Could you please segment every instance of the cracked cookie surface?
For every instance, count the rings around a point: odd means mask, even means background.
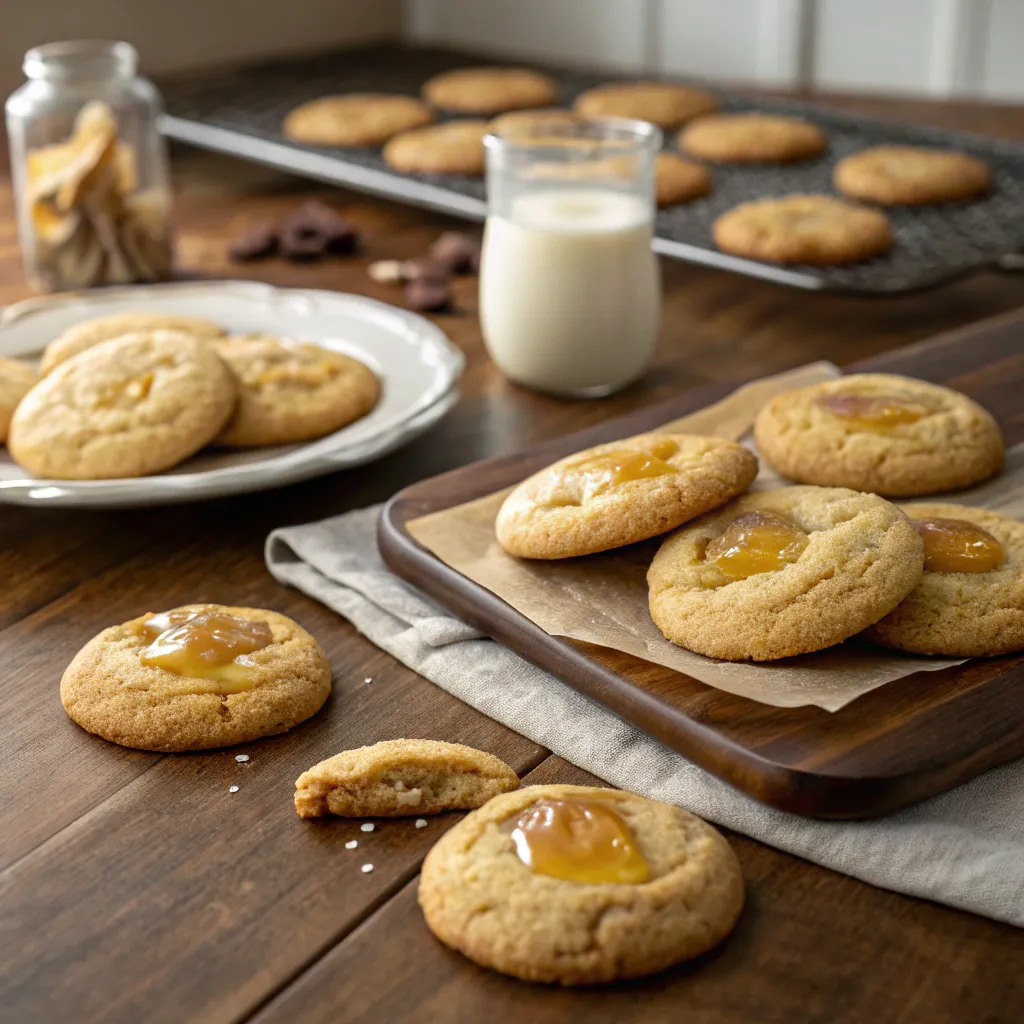
[[[375,374],[363,363],[347,355],[309,343],[284,341],[268,335],[239,335],[216,341],[213,347],[239,380],[239,398],[234,414],[214,442],[231,448],[292,443],[320,438],[360,418],[373,408],[380,396],[380,384]]]
[[[904,513],[883,498],[839,488],[792,487],[740,496],[720,510],[682,528],[662,544],[648,571],[649,603],[652,619],[666,638],[684,648],[717,659],[767,661],[825,649],[861,631],[894,609],[920,581],[923,569],[923,543]],[[743,576],[727,572],[739,544],[722,552],[722,537],[730,544],[728,530],[757,513],[777,527],[780,520],[793,530],[782,538],[791,545],[773,568]],[[758,567],[759,545],[753,542],[748,564]]]
[[[912,521],[931,520],[959,521],[980,528],[996,540],[1001,550],[987,571],[943,571],[930,567],[929,547],[926,539],[925,573],[917,587],[893,611],[863,633],[866,640],[910,653],[956,657],[994,656],[1024,649],[1024,523],[987,510],[947,503],[915,503],[900,506]],[[965,538],[968,544],[984,543],[984,535]]]
[[[497,794],[518,788],[519,778],[510,767],[494,755],[461,744],[419,739],[396,739],[342,752],[315,765],[296,780],[295,804],[298,815],[309,818],[332,814],[347,817],[390,817],[438,813],[448,810],[477,808]]]
[[[502,547],[511,554],[524,558],[547,559],[573,557],[617,548],[662,534],[716,507],[745,490],[757,475],[757,459],[748,449],[724,439],[682,434],[647,433],[587,449],[561,460],[523,481],[505,500],[496,518],[496,535]]]
[[[565,785],[530,786],[495,798],[450,829],[428,853],[422,869],[418,898],[429,928],[443,942],[480,964],[526,980],[574,985],[601,983],[654,973],[712,948],[731,931],[743,905],[743,883],[739,864],[729,844],[715,829],[683,809],[615,790]],[[577,882],[533,870],[519,857],[510,827],[538,801],[580,801],[593,801],[612,809],[625,824],[646,864],[646,880],[629,882]]]
[[[268,645],[245,655],[252,667],[251,685],[240,692],[225,692],[222,684],[142,664],[141,656],[154,640],[144,627],[151,613],[101,631],[80,650],[66,670],[60,684],[61,701],[68,715],[86,730],[112,742],[138,749],[176,752],[228,746],[287,731],[315,714],[327,699],[331,688],[331,672],[326,656],[314,638],[290,618],[270,610],[216,605],[187,605],[173,612],[212,611],[268,625],[271,638]]]
[[[892,374],[858,374],[779,394],[764,406],[755,420],[754,433],[761,456],[782,475],[802,483],[848,487],[892,497],[920,496],[967,487],[997,473],[1003,464],[1004,446],[998,426],[986,410],[959,392],[927,382]]]
[[[202,448],[217,435],[234,409],[238,390],[233,375],[208,343],[180,332],[158,330],[125,335],[101,343],[61,363],[22,399],[12,419],[8,444],[13,460],[36,476],[63,479],[100,479],[140,477],[170,468]]]

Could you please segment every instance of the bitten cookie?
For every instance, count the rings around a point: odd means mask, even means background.
[[[883,253],[891,247],[891,231],[888,219],[881,212],[822,195],[792,195],[742,203],[719,217],[713,224],[714,240],[721,250],[738,255],[769,262],[820,265],[838,265],[863,261]]]
[[[435,119],[428,107],[415,97],[372,93],[355,93],[343,95],[322,97],[295,107],[283,121],[283,133],[295,141],[317,145],[370,147],[381,145],[395,134],[431,123]]]
[[[177,752],[227,746],[286,731],[317,713],[331,691],[331,672],[326,656],[313,637],[291,619],[270,610],[202,604],[185,606],[157,615],[147,614],[99,633],[77,654],[61,678],[61,700],[68,715],[84,729],[116,744],[141,749]]]
[[[719,162],[769,162],[780,163],[804,160],[822,154],[826,145],[825,135],[816,126],[802,119],[762,114],[715,114],[698,118],[687,125],[679,135],[679,146],[695,157]]]
[[[99,344],[60,364],[22,399],[11,422],[8,447],[15,462],[38,477],[62,479],[102,479],[146,476],[172,467],[210,442],[226,423],[236,405],[237,387],[234,377],[207,342],[179,332],[158,330],[120,336]]]
[[[655,191],[657,206],[662,207],[678,204],[708,195],[712,189],[712,178],[710,172],[700,164],[683,158],[671,153],[662,152],[657,155],[655,163]]]
[[[470,175],[482,175],[484,168],[484,151],[483,140],[488,131],[487,121],[466,119],[453,121],[401,133],[392,138],[384,147],[383,156],[389,166],[404,173],[446,173]]]
[[[767,661],[820,650],[842,641],[883,617],[905,598],[922,578],[922,540],[904,514],[880,496],[836,488],[794,487],[745,495],[678,531],[661,545],[648,572],[650,614],[668,640],[695,652],[717,659]]]
[[[648,975],[695,956],[718,944],[733,928],[743,905],[743,882],[739,864],[729,844],[715,829],[683,809],[622,792],[583,786],[544,785],[498,796],[451,828],[430,851],[423,864],[418,897],[427,925],[437,938],[479,964],[525,980],[570,985],[595,984]]]
[[[839,161],[834,170],[834,184],[840,191],[854,198],[887,204],[928,204],[969,200],[987,192],[991,182],[990,169],[981,161],[967,154],[954,151],[905,146],[885,145],[870,148],[851,155]]]
[[[1004,445],[996,422],[981,406],[956,391],[923,381],[892,374],[859,374],[779,394],[766,404],[755,419],[754,432],[760,454],[778,472],[801,483],[848,487],[892,497],[926,495],[966,487],[997,474],[1003,463]]]
[[[215,440],[216,444],[232,447],[245,447],[293,443],[322,437],[362,417],[374,407],[380,395],[380,384],[374,373],[361,362],[349,356],[309,343],[291,343],[266,335],[238,335],[214,343],[215,351],[234,373],[239,381],[239,398],[234,414]]]
[[[427,102],[442,109],[464,114],[487,115],[523,108],[540,107],[556,102],[558,92],[557,84],[548,76],[527,68],[483,67],[472,67],[453,70],[430,78],[423,86],[422,95]]]
[[[678,126],[700,115],[709,113],[717,109],[718,101],[713,95],[703,90],[661,82],[637,82],[633,83],[611,83],[588,90],[577,97],[573,108],[582,116],[595,118],[616,117],[644,120],[665,129]]]
[[[954,504],[917,503],[901,506],[924,540],[924,574],[918,586],[892,612],[864,632],[863,637],[881,645],[916,654],[967,657],[1000,655],[1024,649],[1024,523],[990,511]]]
[[[620,547],[661,534],[716,507],[745,490],[757,475],[757,459],[748,449],[723,439],[690,435],[647,433],[590,448],[563,459],[523,481],[505,500],[496,518],[496,539],[508,553],[524,558],[551,559],[581,556]]]
[[[60,363],[100,343],[126,334],[158,330],[174,331],[189,334],[200,339],[210,339],[224,336],[227,332],[218,324],[199,318],[155,314],[125,313],[87,320],[66,330],[47,346],[42,356],[40,370],[45,376]]]
[[[316,764],[297,779],[294,801],[297,812],[303,819],[333,814],[345,817],[391,817],[439,813],[449,810],[478,808],[497,794],[517,789],[519,782],[516,772],[494,755],[464,745],[430,740],[397,739],[343,752]]]
[[[10,422],[16,408],[23,397],[39,381],[39,374],[30,366],[16,359],[0,357],[0,445],[6,441]]]

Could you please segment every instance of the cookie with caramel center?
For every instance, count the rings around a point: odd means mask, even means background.
[[[922,539],[903,513],[881,497],[838,488],[793,487],[741,496],[715,512],[681,528],[661,545],[648,571],[649,605],[652,619],[668,640],[690,650],[716,659],[769,661],[824,649],[854,635],[892,611],[919,583],[923,569]]]
[[[692,435],[648,433],[605,444],[568,456],[527,479],[509,494],[498,513],[496,527],[497,540],[508,553],[524,558],[551,559],[579,556],[617,548],[662,534],[716,507],[745,490],[757,475],[757,459],[748,449],[724,439]]]

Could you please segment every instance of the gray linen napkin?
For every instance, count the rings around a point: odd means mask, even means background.
[[[457,619],[388,571],[379,556],[374,535],[379,506],[272,533],[267,540],[266,558],[271,574],[336,610],[376,645],[459,699],[614,786],[680,805],[702,817],[819,864],[885,888],[933,900],[1024,927],[1024,761],[997,768],[952,791],[887,817],[863,822],[824,822],[804,818],[761,805],[684,759],[555,678]]]

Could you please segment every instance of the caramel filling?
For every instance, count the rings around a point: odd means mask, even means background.
[[[272,631],[266,622],[240,619],[218,611],[180,611],[151,616],[143,625],[143,630],[152,643],[141,652],[140,660],[143,665],[162,669],[177,675],[216,683],[215,687],[198,689],[194,692],[218,692],[224,694],[241,692],[257,685],[256,666],[246,659],[246,655],[266,647],[272,642]]]
[[[615,450],[591,457],[573,466],[570,471],[581,476],[588,493],[595,494],[623,483],[657,477],[676,472],[676,467],[665,460],[678,453],[678,445],[667,437],[645,448],[632,450],[627,449]]]
[[[1001,543],[985,529],[967,521],[950,518],[927,518],[911,520],[924,541],[924,567],[927,572],[984,573],[998,568],[1005,561],[1005,552]]]
[[[817,405],[825,411],[859,427],[878,429],[913,423],[927,415],[930,410],[921,404],[899,396],[882,394],[869,395],[834,392],[817,398]]]
[[[797,561],[809,542],[808,535],[784,517],[771,512],[753,511],[739,517],[731,523],[721,535],[710,542],[705,550],[705,561],[725,577],[726,582],[742,580],[755,575],[774,571]]]
[[[527,808],[514,820],[511,834],[519,858],[531,871],[568,881],[589,884],[639,884],[649,880],[649,869],[629,826],[611,806],[598,799],[541,799]]]

